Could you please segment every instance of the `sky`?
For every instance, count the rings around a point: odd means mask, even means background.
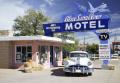
[[[63,21],[63,17],[67,15],[78,14],[83,14],[88,11],[90,7],[88,3],[89,2],[94,6],[92,7],[97,7],[104,3],[105,4],[107,4],[107,9],[110,11],[101,13],[110,16],[111,19],[110,24],[110,28],[112,32],[111,35],[111,40],[112,42],[115,38],[114,34],[115,36],[117,33],[117,40],[120,41],[119,39],[120,31],[120,0],[0,0],[0,30],[4,29],[8,29],[11,30],[14,23],[14,19],[19,16],[23,16],[25,13],[25,11],[32,8],[32,9],[39,10],[43,11],[44,13],[45,14],[51,18],[53,22],[61,22]],[[85,32],[79,32],[75,33],[75,35],[82,43],[85,36],[86,40],[86,43],[90,43],[88,42],[97,39],[92,43],[98,42],[97,40],[98,40],[94,33],[89,31]]]

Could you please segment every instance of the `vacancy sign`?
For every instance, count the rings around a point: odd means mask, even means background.
[[[108,44],[100,44],[99,47],[99,59],[104,60],[110,59],[110,45]]]

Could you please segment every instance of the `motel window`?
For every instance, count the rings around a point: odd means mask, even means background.
[[[18,63],[22,62],[26,62],[27,59],[31,59],[32,57],[32,46],[16,46],[16,62]]]

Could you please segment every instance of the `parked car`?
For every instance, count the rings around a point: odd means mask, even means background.
[[[65,75],[69,75],[71,73],[80,73],[88,75],[92,75],[93,69],[93,64],[91,60],[90,61],[89,56],[87,52],[83,51],[72,51],[71,53],[70,51],[69,58],[63,62],[64,66],[63,70],[65,73]]]
[[[118,59],[119,55],[120,54],[112,54],[112,58],[114,59]]]

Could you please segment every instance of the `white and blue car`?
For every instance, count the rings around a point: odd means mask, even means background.
[[[70,52],[69,58],[63,62],[64,66],[63,70],[67,76],[68,75],[71,73],[80,73],[88,75],[92,75],[93,69],[93,64],[89,57],[88,53],[84,51],[74,51]]]

